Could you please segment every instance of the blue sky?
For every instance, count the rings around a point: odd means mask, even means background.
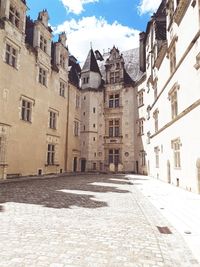
[[[28,13],[34,21],[37,18],[38,12],[46,8],[48,11],[50,19],[49,22],[54,30],[54,39],[56,39],[58,34],[63,31],[66,31],[68,37],[67,44],[71,53],[78,58],[81,62],[86,58],[91,42],[94,49],[99,49],[101,52],[106,51],[114,45],[118,47],[122,51],[130,49],[138,46],[139,34],[140,31],[145,31],[147,23],[151,15],[158,7],[161,1],[159,0],[79,0],[27,0],[27,5],[29,9]]]

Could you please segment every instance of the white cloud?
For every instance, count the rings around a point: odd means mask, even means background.
[[[103,18],[99,18],[99,19],[94,16],[90,17],[83,17],[82,19],[78,20],[73,19],[69,21],[65,21],[62,25],[57,26],[54,32],[56,34],[65,31],[68,37],[67,44],[69,46],[69,50],[81,63],[85,60],[90,48],[90,42],[92,42],[92,46],[94,50],[98,49],[102,54],[105,48],[105,52],[114,45],[119,48],[120,51],[122,51],[138,47],[139,43],[139,31],[122,25],[117,22],[110,24]]]
[[[141,0],[139,5],[138,8],[139,12],[141,15],[147,13],[151,13],[151,14],[156,11],[159,6],[159,5],[161,2],[161,0]]]
[[[75,14],[79,14],[84,10],[83,6],[86,4],[100,1],[98,0],[60,0],[63,4],[67,10],[67,11]]]

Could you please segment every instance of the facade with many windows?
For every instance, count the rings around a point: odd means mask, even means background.
[[[60,34],[58,42],[52,42],[52,31],[48,24],[48,14],[46,9],[39,13],[37,20],[33,21],[26,15],[27,8],[25,0],[7,0],[0,3],[0,49],[2,53],[0,63],[1,74],[0,81],[0,179],[12,176],[84,171],[113,172],[131,172],[146,174],[194,192],[200,192],[200,156],[199,151],[200,143],[198,122],[200,115],[200,72],[200,30],[200,1],[170,0],[162,0],[158,9],[149,21],[145,32],[140,33],[140,47],[121,53],[115,46],[107,53],[101,55],[99,51],[90,50],[82,69],[77,62],[76,58],[70,56],[66,47],[66,37],[65,33]]]
[[[67,99],[68,71],[68,51],[66,47],[66,38],[65,34],[60,34],[58,42],[52,43],[52,32],[48,24],[48,14],[46,9],[39,13],[37,20],[33,21],[26,17],[27,7],[25,1],[20,0],[16,1],[8,0],[6,1],[1,1],[0,10],[0,47],[1,52],[0,69],[1,70],[0,91],[0,178],[4,178],[13,176],[30,175],[53,173],[59,173],[65,170],[66,138]],[[61,55],[63,55],[64,63],[59,61]],[[62,86],[59,85],[62,80]]]
[[[147,25],[146,32],[140,34],[140,68],[145,72],[146,78],[137,83],[138,91],[138,95],[144,88],[144,106],[138,108],[139,120],[145,117],[144,126],[144,135],[138,139],[146,153],[146,165],[145,172],[154,177],[191,191],[200,193],[200,184],[199,165],[200,159],[199,148],[200,144],[198,119],[200,115],[200,81],[199,62],[200,40],[200,1],[187,1],[163,0],[160,6]],[[144,167],[140,165],[139,168],[140,173],[143,173]]]

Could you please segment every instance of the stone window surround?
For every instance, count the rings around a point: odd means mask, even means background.
[[[44,66],[41,64],[40,64],[38,68],[38,82],[42,85],[46,87],[47,87],[48,81],[48,74],[49,70]]]
[[[180,151],[180,149],[182,145],[179,137],[177,138],[172,140],[171,143],[171,147],[173,150],[174,166],[175,169],[180,169],[181,167]]]
[[[66,86],[66,82],[65,82],[62,80],[60,80],[60,84],[59,95],[63,97],[65,97]]]
[[[177,117],[178,113],[178,97],[177,92],[180,88],[180,85],[176,82],[168,93],[168,99],[170,100],[171,104],[171,118],[173,119]]]
[[[58,128],[58,121],[59,111],[55,109],[51,108],[49,108],[48,113],[49,111],[49,115],[48,126],[49,128],[55,130]]]
[[[18,7],[11,2],[13,1],[11,1],[9,9],[9,20],[16,28],[20,29],[20,24],[21,20],[20,22],[21,18],[19,17],[21,17],[20,14],[19,7]]]
[[[28,97],[24,95],[21,95],[20,100],[20,119],[25,122],[32,123],[33,117],[33,107],[35,104],[35,100],[32,98]]]
[[[19,59],[20,47],[12,41],[10,39],[6,38],[5,45],[5,51],[4,62],[7,63],[7,64],[15,69],[18,69],[19,67]],[[11,50],[9,52],[7,49],[8,47],[6,46],[10,46]],[[12,57],[14,56],[15,60],[13,65]],[[14,52],[15,50],[15,55],[13,55],[13,50]],[[8,57],[10,58],[7,58]]]

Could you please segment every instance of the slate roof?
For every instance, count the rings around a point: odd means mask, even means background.
[[[99,71],[99,66],[98,66],[96,58],[92,49],[91,48],[88,54],[87,58],[83,66],[82,71],[83,72],[91,71],[96,72],[101,74],[100,69]]]
[[[137,81],[142,77],[143,73],[143,72],[140,71],[139,62],[139,48],[134,48],[136,49],[132,49],[125,51],[123,51],[122,54],[124,60],[125,66],[124,64],[125,70],[125,78],[129,78],[130,77],[132,81]],[[98,61],[99,67],[104,80],[106,79],[105,64],[107,58],[109,57],[110,53],[104,53],[103,55],[104,61]]]

